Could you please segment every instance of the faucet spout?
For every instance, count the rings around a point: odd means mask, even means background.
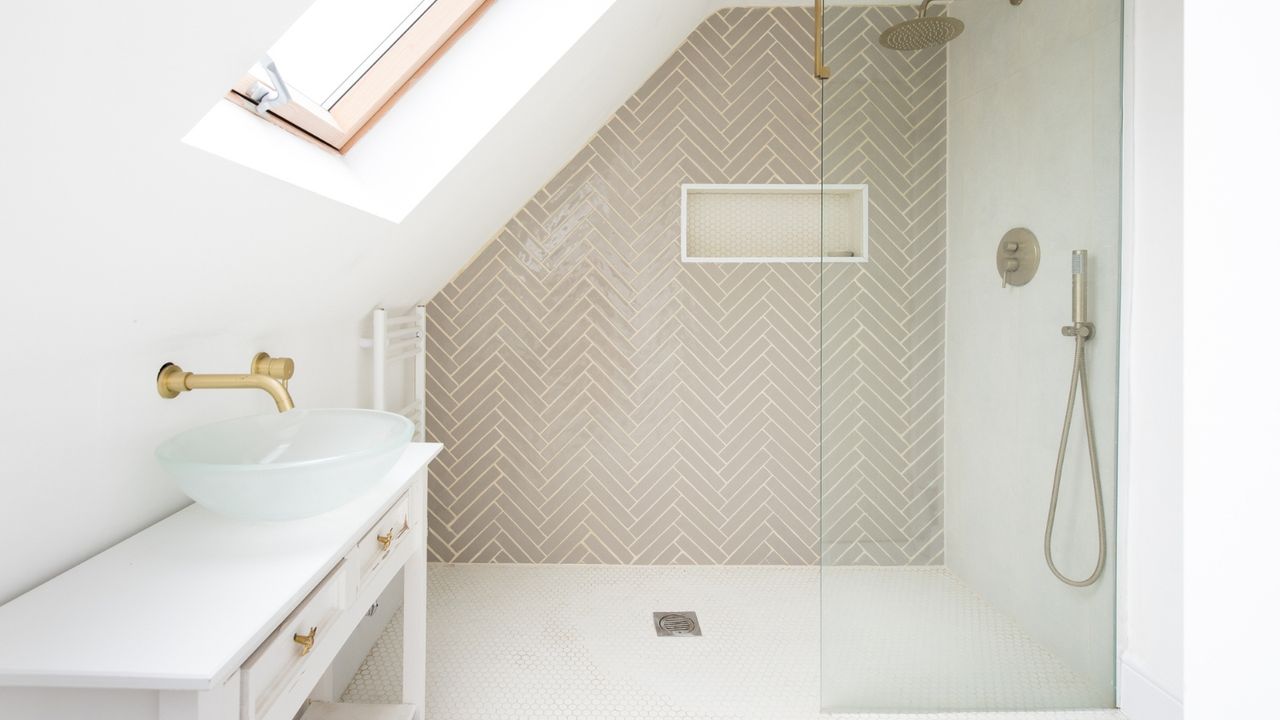
[[[185,371],[175,364],[167,363],[162,367],[157,377],[157,388],[160,395],[166,398],[174,398],[184,392],[199,389],[258,389],[268,393],[272,398],[279,412],[284,412],[293,409],[294,404],[286,386],[288,377],[292,375],[293,365],[292,360],[285,358],[273,359],[262,353],[254,357],[253,368],[249,373],[216,374],[194,373]],[[274,366],[268,365],[271,360],[282,361]]]

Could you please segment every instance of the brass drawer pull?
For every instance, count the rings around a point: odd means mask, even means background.
[[[313,626],[308,634],[304,635],[295,633],[293,637],[294,642],[302,646],[302,655],[308,654],[313,648],[317,632],[317,628]]]
[[[375,537],[377,541],[384,553],[389,551],[393,542],[397,536],[396,529],[390,528],[385,535],[380,534]],[[403,537],[410,530],[409,520],[406,514],[403,525],[399,532],[399,536]]]

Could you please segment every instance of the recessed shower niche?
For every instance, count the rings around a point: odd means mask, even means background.
[[[682,186],[681,255],[683,262],[739,263],[838,262],[866,262],[868,253],[868,186],[864,184],[686,184]]]

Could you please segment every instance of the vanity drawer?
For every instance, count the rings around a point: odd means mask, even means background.
[[[350,600],[352,576],[349,562],[343,560],[315,589],[241,667],[241,720],[287,720],[292,717],[303,700],[328,667],[333,657],[345,641],[345,637],[330,636],[330,631]]]
[[[372,577],[383,561],[390,557],[398,547],[409,538],[410,532],[418,523],[417,514],[411,512],[410,492],[400,497],[359,542],[348,558],[358,574],[357,584],[361,588]]]

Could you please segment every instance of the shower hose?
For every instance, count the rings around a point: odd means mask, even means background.
[[[1044,538],[1044,553],[1049,569],[1063,583],[1076,587],[1086,587],[1096,582],[1102,574],[1106,551],[1105,525],[1101,483],[1094,431],[1092,422],[1085,362],[1085,345],[1088,335],[1076,333],[1074,362],[1065,418],[1062,429]],[[1084,580],[1075,580],[1063,574],[1055,564],[1052,549],[1052,538],[1058,503],[1065,456],[1078,385],[1080,390],[1085,430],[1091,471],[1096,514],[1098,556],[1093,572]]]

